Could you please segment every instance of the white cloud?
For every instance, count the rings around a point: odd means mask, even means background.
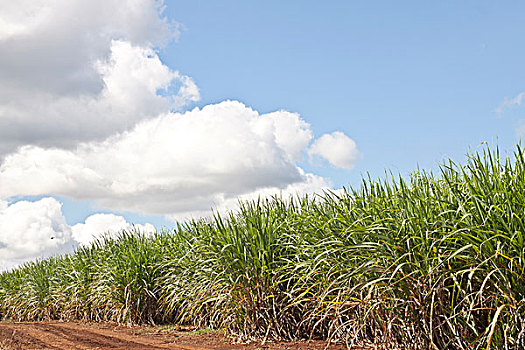
[[[302,181],[290,184],[283,188],[275,187],[267,187],[255,190],[235,197],[222,194],[215,195],[211,200],[210,206],[200,209],[195,209],[191,211],[180,211],[166,216],[173,221],[183,221],[192,218],[196,218],[208,216],[213,212],[218,212],[223,214],[228,211],[237,209],[240,201],[245,201],[256,200],[259,198],[269,198],[273,196],[277,196],[286,199],[295,196],[302,196],[306,194],[322,194],[324,190],[329,190],[331,187],[331,182],[324,178],[313,174],[305,173],[302,169],[297,168],[302,177]]]
[[[298,114],[281,110],[281,111],[265,114],[263,118],[257,119],[254,127],[262,132],[264,128],[275,137],[275,141],[279,147],[285,151],[290,156],[290,160],[299,160],[304,150],[310,142],[313,137],[313,134],[308,123],[301,119]]]
[[[124,230],[128,231],[137,230],[144,233],[152,233],[156,231],[155,227],[148,223],[144,225],[137,224],[133,225],[127,222],[124,217],[111,214],[102,214],[98,213],[90,216],[82,223],[77,224],[71,227],[73,238],[80,244],[86,245],[102,235],[107,234],[114,235]]]
[[[343,133],[337,131],[330,134],[325,134],[315,141],[309,149],[307,153],[311,156],[317,155],[329,161],[329,163],[338,168],[348,169],[352,169],[359,156],[359,152],[355,141],[350,138]]]
[[[104,141],[81,144],[74,150],[27,146],[6,157],[0,168],[0,198],[21,195],[53,194],[82,199],[97,200],[101,206],[114,210],[124,210],[155,214],[174,214],[182,212],[200,212],[208,210],[213,204],[220,206],[222,202],[265,189],[284,190],[291,185],[300,186],[313,181],[294,164],[312,137],[309,124],[300,119],[298,115],[286,112],[278,112],[262,115],[238,102],[226,101],[221,103],[183,113],[166,114],[139,124],[131,131],[114,136]]]
[[[251,199],[280,192],[283,196],[320,191],[330,186],[329,180],[305,172],[296,165],[307,151],[311,156],[320,155],[337,167],[352,168],[358,153],[354,141],[339,132],[323,136],[308,148],[313,136],[310,125],[297,114],[283,110],[262,115],[239,102],[227,101],[182,113],[183,108],[200,99],[199,89],[192,79],[165,65],[159,57],[160,48],[179,36],[178,25],[162,16],[163,0],[20,0],[0,2],[0,143],[0,268],[30,259],[67,251],[80,242],[84,244],[103,231],[116,232],[130,227],[123,217],[111,214],[97,214],[72,227],[67,225],[60,209],[62,205],[52,198],[11,204],[1,199],[19,195],[61,195],[77,199],[95,200],[102,208],[163,215],[176,219],[209,214],[211,206],[221,211],[235,207],[239,199]],[[150,232],[151,224],[137,227]]]
[[[102,58],[109,57],[112,40],[116,39],[128,41],[135,46],[147,48],[164,44],[178,36],[177,24],[169,21],[161,15],[162,1],[146,0],[53,0],[19,0],[0,2],[0,49],[2,53],[0,57],[0,75],[4,83],[12,87],[20,86],[27,90],[35,90],[61,95],[65,94],[76,95],[80,93],[98,91],[102,89],[102,81],[93,63]]]
[[[522,92],[512,98],[505,97],[504,100],[495,110],[496,113],[501,114],[503,113],[505,109],[511,107],[516,106],[520,106],[525,98],[525,92]]]
[[[0,201],[0,270],[35,258],[42,258],[57,254],[71,251],[75,245],[71,238],[71,229],[67,224],[61,212],[61,204],[53,198],[45,198],[35,202],[22,201],[9,205],[4,201]]]
[[[155,228],[150,224],[140,225],[130,225],[123,217],[112,214],[95,214],[87,218],[84,223],[80,223],[71,227],[66,222],[61,210],[62,204],[52,197],[47,197],[34,202],[26,201],[21,201],[11,204],[6,201],[0,200],[0,271],[34,259],[47,257],[59,254],[70,253],[80,244],[88,244],[95,238],[105,233],[115,234],[123,230],[130,230],[134,228],[142,232],[149,233],[154,232]]]
[[[161,62],[154,48],[178,36],[177,25],[161,17],[162,2],[150,0],[98,0],[90,1],[70,0],[44,1],[0,2],[0,111],[0,158],[20,146],[28,144],[46,146],[73,147],[78,141],[101,140],[119,131],[127,130],[139,121],[173,109],[178,109],[199,99],[199,91],[192,79],[172,70]]]

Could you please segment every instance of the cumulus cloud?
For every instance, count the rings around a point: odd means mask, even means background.
[[[322,187],[328,183],[324,180],[305,173],[295,165],[312,138],[310,126],[296,114],[282,111],[262,115],[237,101],[227,101],[182,113],[170,113],[139,123],[133,130],[116,135],[102,142],[83,143],[73,150],[27,146],[6,157],[0,168],[0,198],[20,195],[55,194],[81,199],[97,200],[101,206],[115,210],[124,210],[155,214],[171,215],[183,212],[200,212],[209,210],[212,205],[221,206],[224,202],[267,189],[277,192],[281,190],[293,191],[292,186],[298,188]]]
[[[142,232],[150,233],[156,230],[150,223],[143,225],[130,225],[123,217],[112,214],[96,214],[87,218],[84,223],[80,223],[73,226],[68,225],[62,213],[62,204],[51,196],[34,202],[26,201],[21,201],[11,204],[6,201],[0,200],[0,271],[34,259],[43,258],[59,254],[70,253],[80,244],[88,244],[103,233],[114,234],[123,230],[137,229]]]
[[[98,213],[90,216],[82,223],[77,224],[71,227],[73,237],[75,241],[83,245],[87,245],[97,238],[104,234],[114,235],[124,230],[128,231],[137,230],[144,233],[152,233],[156,231],[155,227],[148,223],[144,225],[137,224],[133,225],[127,222],[124,217],[112,214],[102,214]]]
[[[77,142],[97,139],[101,140],[116,132],[128,129],[139,121],[169,110],[180,109],[185,105],[199,99],[199,90],[191,78],[172,70],[160,61],[155,49],[178,36],[178,26],[162,16],[162,2],[150,0],[98,0],[90,1],[70,0],[46,1],[33,0],[0,3],[0,112],[0,157],[15,150],[19,146],[29,144],[45,146],[73,147]]]
[[[504,110],[510,107],[516,106],[520,106],[525,98],[525,92],[522,92],[512,98],[505,97],[504,100],[495,110],[496,113],[501,114],[505,111]]]
[[[136,46],[147,47],[159,46],[178,36],[177,24],[169,21],[161,15],[163,5],[161,1],[145,0],[93,0],[89,1],[75,0],[21,0],[14,2],[4,1],[0,3],[0,48],[3,53],[0,58],[0,74],[4,84],[14,87],[22,87],[26,90],[35,90],[56,94],[75,94],[98,91],[102,88],[101,78],[93,64],[100,58],[109,57],[111,42],[115,39],[125,40]]]
[[[71,229],[67,224],[61,212],[61,204],[53,198],[45,198],[35,202],[21,201],[10,205],[5,201],[0,201],[0,269],[36,258],[43,258],[56,254],[70,251],[74,247],[74,243],[71,239]]]
[[[183,209],[171,214],[165,215],[170,219],[174,221],[183,221],[192,218],[197,218],[209,216],[213,212],[218,212],[223,214],[229,211],[238,209],[240,202],[268,198],[275,196],[286,199],[307,194],[323,194],[323,191],[331,190],[331,183],[328,179],[309,173],[305,173],[302,169],[297,168],[302,177],[302,181],[284,186],[284,188],[276,187],[275,186],[262,188],[236,196],[230,196],[220,193],[216,194],[210,198],[211,202],[206,206],[201,207],[186,211]]]
[[[311,156],[317,155],[327,160],[332,165],[338,168],[348,169],[352,169],[358,158],[359,153],[355,141],[350,138],[343,133],[337,131],[330,134],[325,134],[315,141],[309,149],[307,153]]]
[[[105,209],[165,215],[176,220],[209,214],[212,207],[220,211],[234,208],[240,199],[250,199],[280,193],[284,196],[315,192],[328,188],[331,182],[322,177],[304,172],[297,164],[305,153],[325,158],[334,166],[348,169],[352,167],[358,154],[355,142],[340,132],[324,135],[309,148],[313,135],[310,125],[297,114],[283,111],[261,114],[236,101],[226,101],[182,113],[201,97],[199,89],[193,79],[165,65],[159,56],[161,48],[179,36],[178,24],[163,17],[163,0],[20,0],[0,2],[0,144],[0,268],[30,259],[68,251],[78,244],[85,244],[102,232],[114,233],[131,227],[122,216],[110,214],[95,214],[82,223],[68,227],[61,211],[61,204],[52,198],[11,204],[1,199],[21,195],[60,195],[82,200],[94,200]],[[153,230],[151,224],[136,227],[149,232]]]

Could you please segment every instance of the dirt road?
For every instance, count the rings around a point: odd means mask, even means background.
[[[254,350],[258,349],[271,350],[298,350],[303,349],[320,350],[325,348],[326,343],[322,342],[268,343],[264,344],[257,343],[232,345],[227,338],[217,333],[196,333],[171,330],[167,328],[155,327],[136,327],[130,328],[107,324],[67,322],[32,322],[16,323],[0,322],[0,350],[53,349],[102,349],[156,349],[199,350],[209,349],[222,350],[230,349],[245,350]],[[342,346],[331,346],[330,349],[344,349]]]
[[[0,323],[0,349],[113,349],[189,349],[185,346],[174,346],[172,337],[158,337],[134,335],[132,332],[115,329],[109,329],[90,327],[87,325],[72,323],[38,322],[40,323]]]

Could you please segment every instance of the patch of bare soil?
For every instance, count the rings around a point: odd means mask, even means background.
[[[327,349],[326,342],[317,341],[307,342],[275,342],[242,344],[232,344],[226,336],[216,332],[192,332],[180,329],[161,327],[124,327],[106,323],[90,323],[49,321],[51,322],[0,322],[0,350],[84,349],[166,349],[189,350],[202,350],[206,349],[221,350],[231,349],[240,350],[320,350],[328,349],[333,350],[347,349],[342,345],[331,345]]]

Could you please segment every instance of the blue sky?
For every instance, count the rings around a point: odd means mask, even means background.
[[[502,148],[512,150],[518,139],[515,131],[519,119],[525,116],[521,108],[510,108],[500,115],[494,112],[506,97],[513,97],[525,89],[524,57],[525,3],[517,1],[496,2],[492,1],[264,1],[167,1],[166,14],[175,18],[185,26],[179,41],[161,54],[166,62],[191,75],[202,88],[200,105],[232,98],[240,100],[260,111],[271,111],[282,108],[298,112],[310,123],[317,134],[341,129],[357,142],[362,157],[352,171],[340,171],[325,167],[315,168],[318,172],[331,177],[336,185],[357,184],[364,173],[370,172],[374,177],[382,175],[385,169],[407,173],[418,167],[432,168],[446,156],[461,161],[469,148],[476,149],[483,141],[498,142]]]
[[[464,1],[196,1],[128,1],[108,0],[47,2],[36,0],[0,5],[0,51],[7,53],[0,58],[0,233],[0,269],[34,258],[55,254],[87,242],[101,230],[117,231],[138,223],[144,229],[172,227],[176,220],[208,214],[212,205],[221,210],[234,208],[238,197],[248,199],[281,191],[286,194],[318,192],[327,187],[358,186],[363,175],[381,178],[386,170],[406,175],[418,168],[435,170],[444,158],[463,161],[468,150],[478,150],[485,141],[511,153],[525,131],[525,92],[524,2]],[[47,236],[57,237],[51,244]]]

